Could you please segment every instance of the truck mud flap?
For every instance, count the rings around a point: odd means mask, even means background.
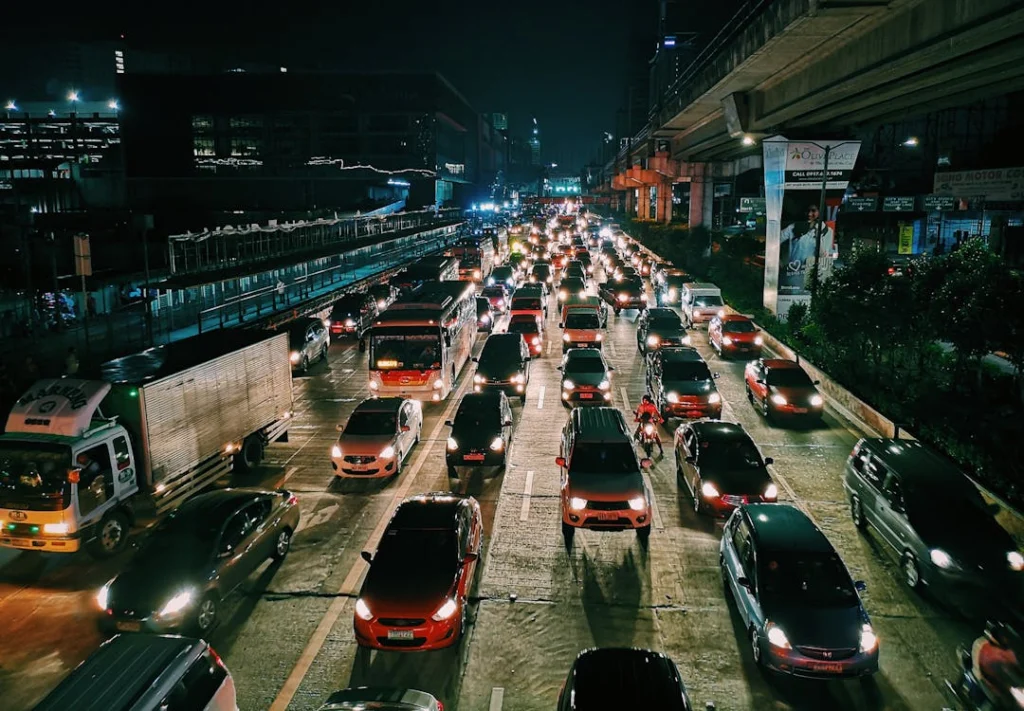
[[[152,496],[153,502],[157,515],[162,515],[176,508],[188,498],[214,484],[217,480],[230,474],[232,467],[232,459],[230,455],[220,454],[201,463],[195,468],[188,471],[171,481],[158,485]]]

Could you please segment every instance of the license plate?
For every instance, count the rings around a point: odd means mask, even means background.
[[[31,547],[31,541],[28,539],[24,539],[16,538],[10,540],[11,544],[16,547]]]
[[[842,673],[842,664],[835,662],[829,663],[811,663],[811,669],[818,672],[831,673]]]
[[[413,640],[414,635],[412,630],[388,630],[387,636],[389,640]]]
[[[690,417],[701,417],[704,413],[700,410],[690,410],[688,411],[687,412],[687,416]]]
[[[618,518],[617,512],[599,512],[597,517],[601,520],[614,520]]]
[[[593,393],[585,392],[580,392],[579,395],[580,399],[592,399],[593,397]]]
[[[117,630],[128,632],[137,632],[141,630],[141,622],[123,621],[118,621],[115,626]]]
[[[803,414],[808,412],[808,408],[794,408],[793,407],[792,412],[799,414]]]
[[[467,454],[463,456],[465,461],[482,461],[486,458],[484,454]]]

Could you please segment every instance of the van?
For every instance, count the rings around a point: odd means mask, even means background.
[[[36,711],[174,711],[180,709],[192,709],[206,711],[237,711],[236,692],[232,677],[215,651],[203,640],[174,636],[161,635],[119,634],[104,643],[68,676],[36,707]]]
[[[562,342],[562,352],[564,353],[572,348],[594,348],[601,349],[603,344],[603,326],[598,310],[586,305],[577,305],[565,310],[564,320],[559,325],[563,329]]]
[[[587,308],[596,312],[600,318],[602,327],[607,326],[607,308],[603,301],[598,296],[588,295],[583,297],[577,296],[571,296],[561,305],[560,322],[564,322],[570,309],[577,308]]]
[[[514,316],[522,314],[529,314],[535,316],[543,323],[547,315],[546,300],[537,290],[520,288],[513,295],[510,304],[510,316]]]
[[[684,323],[689,327],[699,323],[706,323],[717,315],[724,314],[724,304],[721,294],[721,290],[712,283],[699,283],[685,284],[682,288],[681,307]]]
[[[562,532],[567,546],[571,546],[576,528],[612,531],[634,529],[642,542],[650,536],[653,497],[646,486],[642,470],[651,466],[650,459],[638,460],[632,442],[632,435],[620,410],[614,407],[574,408],[562,432],[559,455],[555,461],[560,470],[561,488]]]

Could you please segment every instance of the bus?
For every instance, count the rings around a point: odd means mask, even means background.
[[[495,250],[495,264],[502,263],[507,256],[509,251],[509,232],[506,228],[490,225],[485,225],[482,231],[483,235],[491,239]]]
[[[430,256],[418,259],[395,276],[392,282],[401,292],[407,294],[427,282],[436,281],[455,281],[460,278],[459,259],[448,256]]]
[[[450,249],[450,254],[459,260],[458,274],[460,279],[469,280],[480,283],[488,277],[495,264],[495,243],[489,235],[466,238],[460,241]]]
[[[470,357],[477,326],[475,285],[464,281],[428,281],[410,294],[401,297],[376,319],[369,335],[369,389],[376,396],[398,396],[436,402],[446,399],[455,388],[458,375]]]

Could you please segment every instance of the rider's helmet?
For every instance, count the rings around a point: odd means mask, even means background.
[[[653,400],[649,394],[644,394],[642,398],[642,402],[645,404],[653,404]]]

